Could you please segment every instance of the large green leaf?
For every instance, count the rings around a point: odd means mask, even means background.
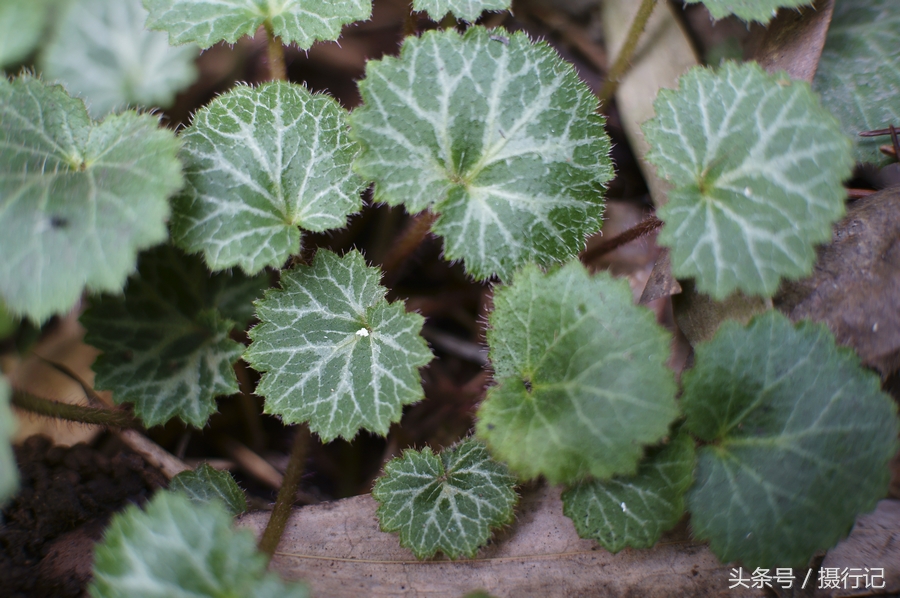
[[[426,12],[434,21],[440,21],[447,13],[452,13],[456,18],[471,22],[475,22],[484,11],[497,11],[510,9],[511,0],[413,0],[412,4],[413,10]]]
[[[136,412],[147,425],[161,424],[175,417],[200,428],[216,409],[215,396],[233,394],[239,391],[232,365],[241,357],[243,346],[228,337],[236,318],[242,328],[246,323],[252,303],[269,284],[266,275],[249,278],[239,273],[209,273],[199,257],[187,256],[169,246],[161,246],[141,256],[138,275],[131,278],[123,296],[102,296],[81,318],[87,330],[85,341],[103,351],[94,364],[97,388],[112,390],[115,402],[134,402]]]
[[[44,76],[62,83],[70,93],[84,99],[92,116],[98,118],[115,109],[128,106],[167,107],[174,102],[176,94],[194,81],[198,73],[193,63],[199,51],[195,46],[169,47],[166,34],[144,30],[147,13],[139,0],[79,0],[70,2],[56,24],[51,40],[42,52],[40,62]]]
[[[823,105],[836,115],[843,125],[844,131],[856,140],[856,159],[862,162],[884,163],[887,159],[878,149],[879,144],[890,143],[883,138],[861,138],[857,135],[863,131],[886,128],[891,124],[900,127],[900,60],[897,55],[900,44],[900,5],[894,0],[846,0],[836,3],[826,42],[813,85],[822,98]]]
[[[605,271],[591,278],[581,264],[575,261],[548,275],[531,265],[519,272],[512,285],[496,290],[487,338],[497,386],[491,387],[478,413],[477,434],[486,441],[493,454],[509,464],[512,470],[526,479],[543,474],[551,483],[574,483],[590,475],[600,478],[635,473],[645,445],[656,443],[667,433],[669,424],[676,415],[674,375],[665,365],[669,352],[669,335],[657,325],[651,311],[634,305],[628,282],[613,279]]]
[[[340,34],[342,26],[355,21],[369,19],[372,7],[371,0],[143,0],[145,6],[150,12],[150,17],[147,21],[148,28],[168,32],[171,43],[176,45],[193,42],[205,49],[220,41],[234,43],[240,37],[254,34],[260,26],[266,26],[285,43],[295,43],[302,49],[307,49],[317,40],[336,40]]]
[[[377,514],[383,531],[400,533],[400,543],[409,549],[419,558],[428,558],[440,551],[454,559],[460,556],[474,557],[478,549],[488,542],[492,528],[511,523],[513,519],[513,508],[518,498],[514,489],[516,478],[510,475],[505,465],[492,460],[483,444],[473,439],[468,439],[435,455],[428,446],[421,451],[408,450],[385,465],[385,472],[372,489],[372,496],[379,504]]]
[[[850,176],[853,163],[851,146],[834,117],[821,107],[806,82],[791,81],[786,74],[768,75],[756,64],[725,63],[718,72],[697,66],[680,79],[678,91],[662,90],[654,104],[657,116],[642,127],[652,148],[646,157],[673,186],[668,202],[657,214],[666,224],[657,241],[671,249],[672,271],[678,277],[695,277],[698,290],[721,300],[738,289],[749,295],[773,296],[782,278],[797,278],[810,273],[815,257],[815,244],[831,240],[832,225],[844,212],[845,191],[841,182]]]
[[[745,21],[755,21],[766,24],[776,15],[779,8],[794,8],[813,4],[814,0],[686,0],[686,3],[691,4],[699,2],[703,3],[715,19],[722,19],[729,16],[734,15]]]
[[[15,419],[9,405],[10,399],[10,388],[4,377],[0,374],[0,507],[11,496],[15,493],[18,487],[19,479],[17,465],[12,451],[11,440],[15,432],[16,426]]]
[[[351,113],[352,132],[364,149],[354,168],[375,183],[374,200],[394,205],[404,204],[411,213],[430,209],[439,214],[432,230],[443,237],[446,258],[464,260],[467,272],[479,279],[510,276],[516,267],[533,261],[545,265],[565,260],[584,248],[585,236],[599,229],[605,183],[612,177],[609,140],[603,129],[604,119],[596,113],[598,100],[546,43],[532,44],[525,34],[471,27],[462,37],[454,31],[433,31],[405,40],[400,57],[368,62],[360,90],[365,104]]]
[[[419,314],[406,313],[401,302],[390,304],[385,299],[386,289],[378,284],[381,274],[378,268],[367,267],[361,254],[353,250],[342,258],[326,250],[318,250],[312,266],[299,266],[282,274],[281,289],[267,292],[264,298],[256,303],[260,324],[250,331],[252,342],[244,357],[257,371],[264,372],[256,392],[265,397],[265,412],[279,415],[287,423],[304,422],[326,442],[340,436],[349,440],[362,428],[385,436],[391,423],[399,421],[403,405],[423,399],[419,369],[433,358],[420,333],[424,320]]]
[[[135,266],[137,251],[166,240],[167,197],[182,186],[181,166],[176,157],[178,143],[172,132],[158,127],[158,117],[130,112],[110,116],[98,124],[91,121],[82,101],[68,96],[61,86],[50,86],[26,75],[13,81],[0,80],[0,256],[0,293],[12,313],[23,314],[38,323],[54,314],[71,309],[85,287],[93,291],[119,291]]]
[[[827,549],[852,528],[856,515],[869,510],[886,494],[890,473],[888,463],[897,450],[898,421],[893,400],[881,392],[878,376],[861,368],[857,357],[848,349],[836,347],[831,333],[823,325],[803,323],[795,327],[778,312],[767,312],[745,328],[735,322],[726,322],[712,340],[696,347],[696,366],[684,374],[683,406],[687,428],[707,444],[699,450],[696,481],[688,496],[694,535],[710,541],[711,548],[723,562],[739,560],[749,567],[804,566],[815,551]]]
[[[626,547],[639,548],[650,548],[658,541],[662,533],[673,527],[684,515],[685,501],[684,497],[693,480],[694,460],[694,440],[682,431],[667,445],[656,449],[641,462],[636,476],[616,476],[609,480],[592,480],[581,482],[563,493],[564,514],[572,519],[580,537],[596,539],[606,550],[615,553]]]
[[[247,530],[235,531],[231,524],[231,517],[220,503],[196,504],[180,493],[160,491],[142,510],[134,504],[114,516],[101,541],[95,548],[93,580],[88,590],[93,598],[222,598],[237,597],[260,598],[307,598],[309,594],[305,586],[283,583],[275,573],[267,572],[268,558],[256,549],[253,534]]]
[[[187,188],[173,203],[172,235],[178,245],[191,253],[202,251],[211,269],[223,269],[238,265],[248,273],[256,273],[266,266],[279,267],[300,248],[300,229],[322,231],[345,226],[347,215],[361,209],[362,182],[349,167],[358,150],[348,136],[344,110],[329,96],[312,94],[299,85],[273,81],[257,88],[238,86],[195,114],[192,125],[182,134]]]
[[[50,14],[49,8],[54,4],[53,0],[0,0],[0,68],[15,64],[24,59],[33,51],[39,42]]]
[[[229,472],[216,470],[204,462],[194,470],[186,470],[173,477],[169,485],[169,490],[183,493],[194,502],[205,504],[215,501],[221,502],[232,515],[237,515],[247,510],[246,496]]]

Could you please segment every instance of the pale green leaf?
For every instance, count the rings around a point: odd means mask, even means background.
[[[439,22],[446,14],[451,13],[457,18],[471,23],[475,22],[484,11],[498,11],[511,9],[511,0],[413,0],[412,5],[414,11],[427,12],[432,19]]]
[[[491,529],[511,523],[513,519],[513,508],[518,498],[514,488],[516,480],[502,463],[492,460],[483,444],[473,439],[466,439],[436,455],[427,447],[421,451],[408,450],[385,465],[385,472],[372,489],[372,496],[379,504],[377,513],[383,532],[399,532],[401,545],[409,549],[419,558],[430,558],[439,551],[454,559],[460,556],[474,557],[478,549],[489,541]]]
[[[183,193],[173,203],[172,235],[178,245],[192,253],[202,251],[210,267],[216,271],[237,265],[252,275],[266,266],[279,267],[300,248],[300,229],[318,232],[345,226],[348,215],[361,209],[362,181],[349,168],[358,148],[348,137],[345,111],[329,96],[311,94],[301,86],[278,81],[256,87],[238,86],[195,114],[193,123],[182,135],[187,184]]]
[[[19,478],[17,466],[12,449],[11,442],[16,429],[16,422],[10,407],[10,388],[5,378],[0,374],[0,507],[18,490]]]
[[[245,325],[252,302],[267,286],[267,277],[259,276],[250,279],[239,273],[209,273],[199,257],[187,256],[169,246],[163,246],[141,255],[138,274],[129,280],[123,296],[102,296],[81,318],[87,330],[85,341],[103,351],[94,364],[97,389],[113,390],[114,401],[134,403],[136,412],[147,425],[163,424],[174,416],[200,428],[216,409],[215,396],[234,394],[239,390],[232,366],[241,356],[244,346],[228,338],[236,317],[241,318],[240,326]]]
[[[385,297],[386,289],[379,285],[380,269],[366,266],[363,256],[354,250],[341,258],[326,250],[318,250],[312,266],[299,266],[282,274],[281,289],[269,291],[256,305],[261,324],[250,330],[251,344],[244,357],[257,371],[264,372],[256,392],[265,398],[265,412],[279,415],[286,424],[304,422],[326,442],[338,437],[351,440],[361,428],[385,436],[391,423],[399,421],[403,406],[423,399],[423,392],[418,370],[433,358],[420,333],[424,320],[419,314],[406,313],[402,302],[388,303]]]
[[[889,159],[878,150],[879,145],[890,144],[889,137],[873,138],[859,138],[858,134],[864,131],[887,128],[891,124],[900,127],[900,42],[900,4],[895,0],[843,0],[835,4],[834,13],[814,82],[812,87],[821,95],[823,105],[838,117],[844,129],[856,142],[856,159],[862,162],[883,163]]]
[[[95,551],[92,582],[88,589],[93,598],[198,598],[202,597],[293,598],[308,598],[306,586],[284,583],[276,574],[267,572],[268,557],[257,551],[253,534],[248,530],[235,531],[230,516],[220,503],[196,504],[180,493],[158,492],[142,511],[136,504],[115,515]]]
[[[195,46],[169,47],[166,34],[144,30],[147,13],[139,0],[79,0],[69,2],[55,26],[51,40],[41,53],[40,62],[44,77],[62,83],[71,94],[84,99],[93,118],[99,118],[111,111],[129,106],[167,107],[173,103],[177,93],[195,81],[197,71],[193,63],[199,52]]]
[[[0,293],[12,313],[25,315],[37,323],[56,313],[70,310],[86,287],[92,291],[119,291],[134,268],[137,252],[167,239],[165,222],[170,210],[167,198],[182,186],[181,165],[176,157],[178,141],[170,131],[158,127],[158,117],[129,111],[111,116],[99,123],[91,121],[82,101],[68,96],[61,86],[49,86],[36,79],[25,76],[12,81],[0,80],[0,256]]]
[[[709,540],[711,548],[723,562],[738,560],[750,567],[805,566],[814,552],[829,548],[850,531],[858,514],[871,510],[886,493],[890,476],[889,461],[897,451],[898,419],[894,400],[881,392],[878,376],[861,368],[857,357],[848,349],[835,347],[834,338],[824,325],[803,323],[795,327],[778,312],[767,312],[745,328],[735,322],[726,322],[712,340],[696,347],[695,367],[684,374],[683,406],[688,429],[707,444],[699,450],[695,484],[687,495],[694,536]]]
[[[545,43],[532,44],[526,34],[472,27],[462,37],[454,31],[434,31],[406,39],[399,56],[367,63],[365,80],[359,84],[364,104],[351,113],[352,132],[364,149],[354,168],[366,178],[375,181],[374,200],[394,205],[404,204],[411,213],[429,209],[439,215],[432,230],[443,237],[445,257],[464,260],[466,269],[474,278],[509,277],[516,268],[531,261],[546,265],[570,258],[583,249],[586,235],[600,229],[605,183],[612,177],[609,140],[603,129],[604,118],[596,113],[597,100],[572,69]]]
[[[53,0],[0,0],[0,68],[15,64],[25,59],[36,47],[44,30],[50,13],[48,9],[54,4]]]
[[[721,19],[733,15],[745,21],[754,21],[766,24],[774,18],[779,8],[794,8],[813,4],[813,0],[686,0],[686,4],[703,3],[715,19]]]
[[[316,40],[335,40],[340,36],[342,25],[370,18],[372,0],[142,0],[151,14],[147,22],[148,28],[168,32],[170,42],[175,45],[193,42],[205,49],[220,41],[234,43],[239,38],[246,35],[252,36],[260,26],[266,26],[286,44],[296,43],[301,49],[308,49]]]
[[[815,244],[831,240],[832,225],[844,212],[845,191],[841,183],[850,176],[853,163],[850,144],[834,117],[821,107],[806,82],[791,81],[786,74],[768,75],[757,64],[725,63],[717,72],[697,66],[680,79],[678,91],[662,90],[654,103],[657,116],[642,127],[652,148],[646,157],[674,187],[658,215],[666,224],[658,238],[660,244],[671,248],[672,272],[678,277],[695,278],[698,290],[721,300],[738,289],[749,295],[773,296],[782,278],[798,278],[810,273],[815,257]]]
[[[477,435],[486,441],[493,454],[510,465],[511,470],[528,480],[542,474],[552,483],[574,483],[590,475],[600,478],[635,473],[645,445],[657,443],[668,431],[669,424],[677,414],[673,373],[666,367],[670,338],[649,310],[634,305],[627,281],[613,279],[606,271],[591,277],[577,260],[547,275],[530,265],[518,273],[511,286],[497,288],[487,337],[497,385],[488,389],[487,397],[478,412]]]
[[[239,487],[230,473],[226,471],[218,471],[204,463],[195,469],[181,472],[172,479],[169,485],[169,490],[183,493],[196,503],[205,504],[215,501],[221,502],[232,515],[237,515],[247,510],[248,506],[243,490]]]
[[[578,483],[563,493],[564,514],[572,520],[580,537],[595,539],[607,550],[614,553],[626,548],[650,548],[658,541],[662,533],[673,527],[684,514],[685,494],[693,479],[694,459],[694,441],[683,431],[664,447],[655,449],[643,460],[634,476],[618,476],[608,480],[591,480]]]

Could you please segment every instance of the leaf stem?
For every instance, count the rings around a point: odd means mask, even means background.
[[[608,72],[604,85],[598,95],[602,105],[606,106],[616,93],[620,81],[629,68],[638,43],[656,4],[658,0],[642,0],[625,41],[613,65]]]
[[[390,249],[382,264],[382,268],[385,273],[385,283],[390,286],[395,280],[399,269],[409,258],[425,239],[438,215],[427,210],[414,215],[399,238]]]
[[[304,423],[297,427],[294,442],[282,485],[279,491],[274,508],[259,543],[259,549],[270,557],[274,554],[281,539],[295,499],[300,480],[302,476],[310,437],[308,429]]]
[[[273,80],[278,80],[287,81],[287,76],[285,62],[285,58],[284,47],[279,37],[274,34],[274,30],[271,23],[267,22],[264,25],[267,37],[267,47],[268,61],[270,72],[270,78]]]
[[[599,258],[635,240],[656,230],[662,226],[665,222],[652,215],[647,218],[636,225],[609,239],[605,239],[582,254],[581,258],[584,263],[590,263]]]
[[[27,392],[16,389],[12,395],[12,404],[19,409],[45,416],[86,424],[101,425],[111,427],[124,428],[135,427],[139,425],[131,414],[123,410],[89,407],[59,402],[37,396]]]

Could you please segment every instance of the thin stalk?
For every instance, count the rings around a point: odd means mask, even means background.
[[[125,428],[134,427],[138,424],[132,415],[124,411],[120,410],[90,407],[59,402],[36,396],[20,390],[14,390],[12,396],[12,404],[19,409],[45,416],[86,424],[101,425],[109,427]]]
[[[270,72],[270,78],[273,80],[279,80],[286,81],[287,77],[285,61],[284,47],[279,37],[275,36],[272,24],[268,22],[264,25],[267,37],[267,47],[268,61]]]
[[[604,85],[599,94],[599,98],[603,106],[607,105],[616,93],[620,80],[627,71],[629,67],[642,34],[658,0],[642,0],[640,6],[623,45],[612,67],[608,72]]]
[[[259,543],[259,550],[271,556],[275,553],[282,536],[293,505],[304,468],[308,445],[310,438],[308,428],[304,423],[298,426],[283,483],[279,491],[274,508]]]
[[[385,282],[389,285],[397,275],[399,269],[426,238],[433,224],[438,216],[430,211],[423,211],[413,217],[399,238],[390,249],[382,265],[385,275]]]
[[[652,215],[633,227],[609,239],[605,239],[581,255],[582,262],[589,263],[623,246],[660,228],[665,223],[656,217]]]

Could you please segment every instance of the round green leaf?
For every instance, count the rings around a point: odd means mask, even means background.
[[[205,504],[215,501],[220,501],[232,515],[237,515],[247,510],[248,506],[244,493],[229,472],[216,470],[204,462],[194,470],[186,470],[173,477],[169,485],[169,490],[183,493],[196,503]]]
[[[17,464],[12,450],[11,441],[16,429],[16,421],[10,407],[10,388],[5,378],[0,374],[0,506],[18,490],[19,478]]]
[[[279,267],[300,248],[300,228],[318,232],[345,226],[348,215],[361,209],[362,182],[349,168],[358,148],[348,137],[345,111],[330,97],[312,94],[300,86],[279,81],[267,83],[255,88],[240,86],[221,96],[197,113],[192,124],[182,135],[187,186],[173,204],[172,236],[177,244],[190,253],[202,252],[211,269],[218,270],[237,265],[252,275],[267,266]]]
[[[379,504],[377,513],[383,532],[399,532],[401,544],[412,551],[418,558],[428,558],[441,551],[452,559],[462,556],[474,557],[478,549],[487,543],[492,528],[512,523],[513,509],[518,497],[514,490],[516,479],[510,475],[505,465],[492,460],[483,444],[473,439],[466,439],[436,455],[427,447],[421,451],[408,450],[385,465],[385,474],[376,482],[371,495]]]
[[[12,81],[0,80],[0,256],[0,293],[10,310],[39,323],[54,314],[71,309],[84,290],[118,292],[135,266],[137,251],[164,241],[167,236],[165,221],[169,213],[168,197],[182,186],[181,166],[176,157],[178,143],[172,132],[158,127],[158,117],[129,111],[110,116],[98,124],[90,120],[82,100],[70,98],[63,89],[26,76]]]
[[[695,367],[684,374],[683,408],[689,430],[708,444],[699,450],[696,481],[688,496],[694,535],[710,541],[710,547],[723,562],[738,560],[750,567],[803,566],[816,551],[827,549],[850,531],[857,514],[871,510],[886,493],[890,474],[888,463],[897,450],[898,421],[894,401],[880,391],[879,377],[861,368],[857,357],[848,349],[835,347],[834,338],[824,325],[802,323],[796,327],[775,311],[753,319],[746,329],[735,322],[726,322],[712,340],[696,347]]]
[[[54,0],[1,0],[0,5],[0,67],[10,66],[28,57],[38,44],[47,22]]]
[[[775,17],[779,8],[794,8],[813,4],[813,0],[686,0],[686,3],[691,4],[699,2],[703,3],[715,19],[721,19],[733,15],[745,21],[756,21],[765,25]]]
[[[597,100],[572,69],[545,43],[532,44],[525,34],[471,27],[462,37],[454,31],[434,31],[405,40],[400,57],[368,62],[360,90],[365,104],[351,113],[352,132],[364,148],[354,168],[367,179],[375,181],[374,200],[394,205],[404,204],[411,213],[430,209],[439,214],[432,230],[443,237],[446,258],[464,260],[467,272],[479,279],[510,276],[516,268],[531,261],[546,265],[570,258],[583,249],[586,235],[600,229],[605,183],[612,177],[609,140],[603,129],[604,118],[596,114]]]
[[[791,81],[786,74],[768,75],[758,65],[726,62],[718,72],[697,66],[680,79],[678,91],[662,90],[654,104],[657,116],[642,127],[652,148],[646,157],[674,187],[658,215],[666,223],[657,242],[671,248],[672,272],[678,277],[695,277],[698,290],[720,300],[737,290],[749,295],[773,296],[782,278],[798,278],[810,273],[815,257],[815,244],[831,240],[832,224],[843,214],[845,191],[841,183],[850,176],[853,163],[850,144],[834,117],[821,107],[806,82]]]
[[[318,250],[312,266],[299,266],[282,274],[281,289],[270,290],[256,305],[261,324],[250,330],[252,342],[244,357],[251,366],[264,373],[256,392],[265,398],[265,412],[279,415],[287,424],[304,422],[326,442],[338,437],[351,440],[361,428],[385,436],[391,423],[399,421],[403,406],[421,400],[424,396],[418,369],[431,361],[432,355],[420,333],[424,320],[419,314],[406,313],[401,302],[390,304],[385,299],[386,289],[378,284],[381,273],[379,269],[366,266],[363,256],[354,250],[341,258],[326,250]]]
[[[656,443],[668,432],[668,426],[677,414],[673,373],[666,367],[670,338],[647,309],[633,305],[628,283],[604,272],[591,277],[580,263],[573,262],[547,275],[532,265],[519,272],[511,286],[497,289],[487,337],[497,385],[488,389],[487,398],[479,409],[476,430],[495,456],[508,463],[513,471],[526,479],[543,475],[552,483],[574,483],[588,476],[607,478],[617,474],[634,474],[645,445]]]
[[[511,0],[413,0],[412,6],[414,11],[426,12],[434,21],[441,21],[444,16],[451,12],[458,19],[474,23],[484,11],[497,11],[510,9]]]

